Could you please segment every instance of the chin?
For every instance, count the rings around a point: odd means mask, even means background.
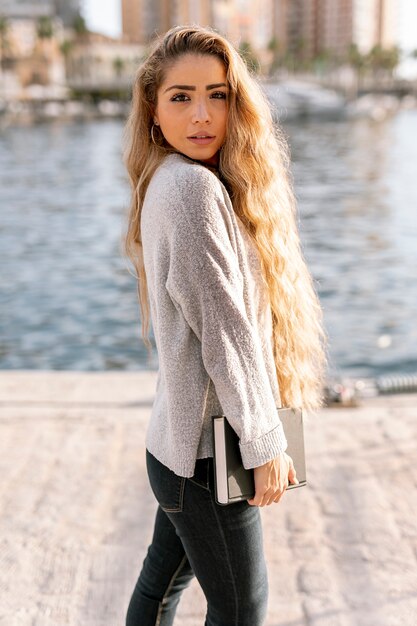
[[[206,161],[207,160],[214,159],[218,153],[218,149],[214,150],[196,150],[192,151],[192,156],[190,152],[187,154],[190,154],[191,158],[197,159],[198,160],[202,160]]]

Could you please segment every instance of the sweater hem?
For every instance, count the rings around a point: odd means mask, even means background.
[[[186,462],[182,463],[177,459],[173,459],[166,457],[161,453],[160,449],[155,449],[147,443],[146,448],[158,461],[164,465],[178,476],[186,478],[192,478],[195,472],[195,461],[190,464],[190,462]]]

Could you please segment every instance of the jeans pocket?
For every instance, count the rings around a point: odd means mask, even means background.
[[[200,486],[209,491],[210,491],[210,471],[212,474],[212,458],[202,458],[196,460],[194,475],[190,478],[186,479],[196,485]]]
[[[164,512],[181,512],[183,509],[183,503],[184,489],[186,478],[177,475],[157,459],[146,449],[146,459],[147,471],[150,485],[157,501]]]

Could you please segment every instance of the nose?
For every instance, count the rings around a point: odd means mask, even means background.
[[[192,120],[195,123],[202,123],[206,122],[210,120],[210,115],[206,103],[204,99],[199,99],[196,103],[193,111]]]

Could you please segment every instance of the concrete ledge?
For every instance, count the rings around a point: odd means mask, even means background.
[[[146,478],[144,437],[156,383],[156,372],[59,372],[20,371],[0,371],[0,564],[0,626],[122,626],[127,605],[151,537],[156,504]],[[357,408],[326,408],[314,416],[306,416],[307,487],[286,493],[279,504],[263,508],[265,550],[269,566],[270,598],[267,626],[412,626],[417,612],[417,395],[410,394],[372,398]],[[183,594],[174,626],[197,626],[204,623],[205,601],[196,579]]]

